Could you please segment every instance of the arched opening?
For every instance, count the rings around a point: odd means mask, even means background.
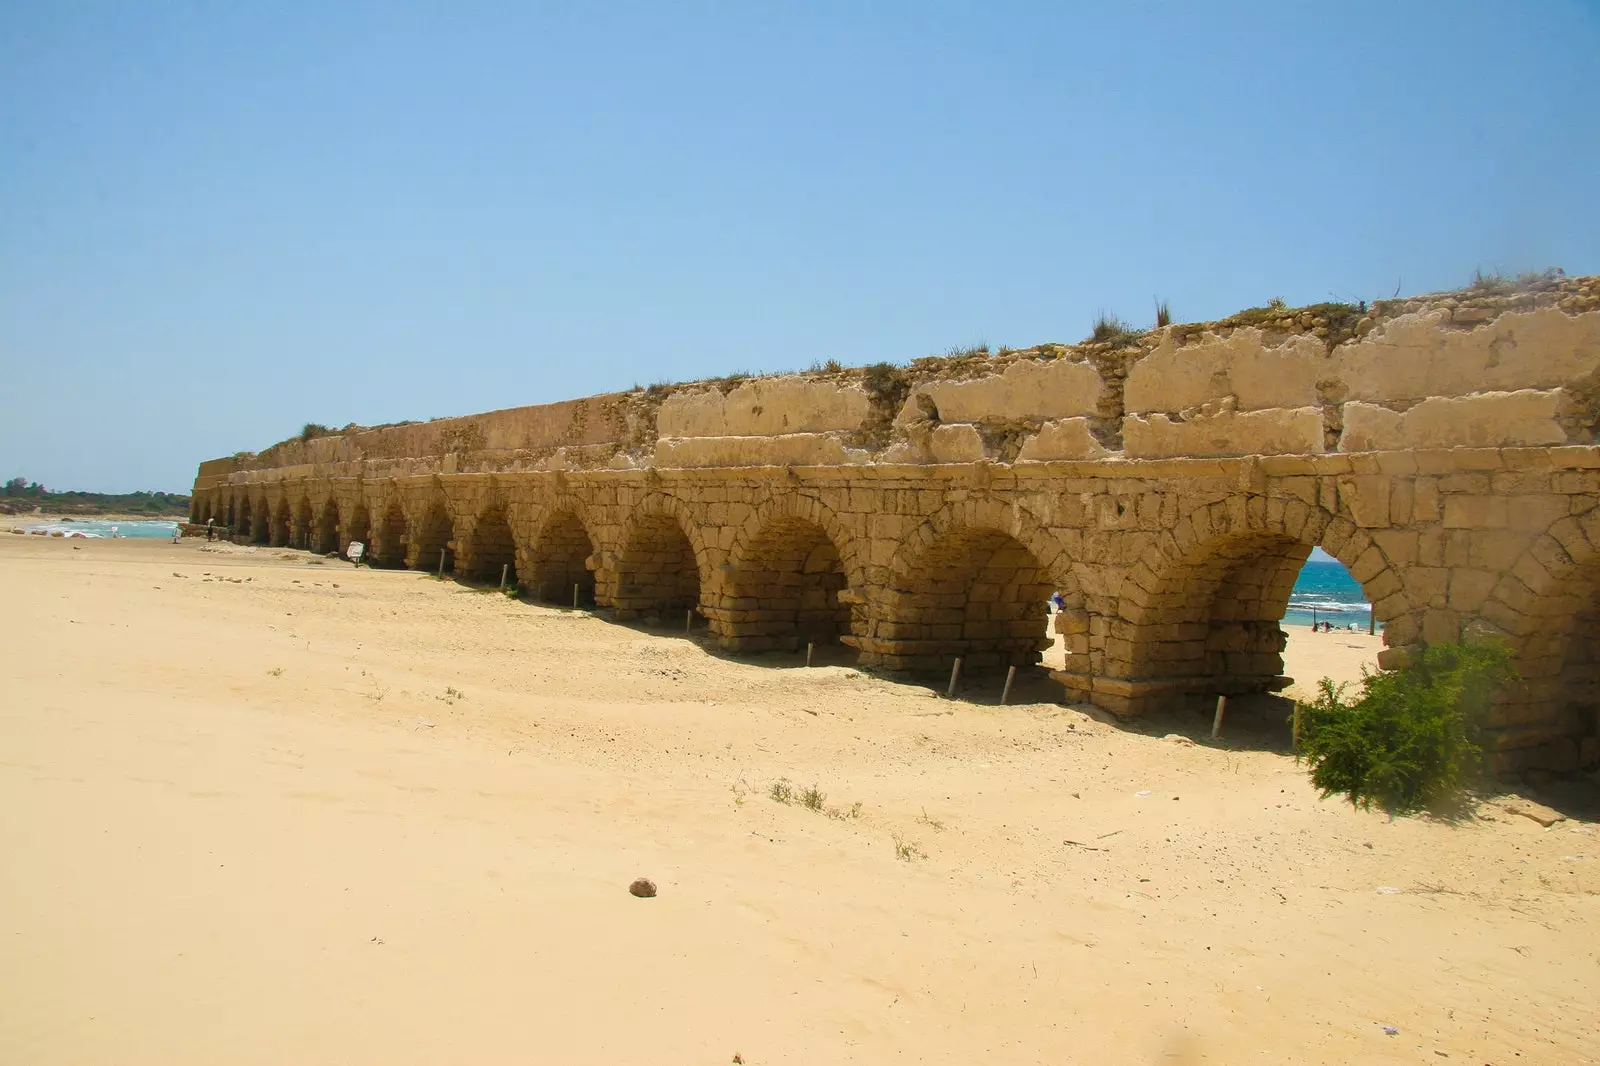
[[[1289,639],[1283,625],[1298,581],[1314,546],[1286,534],[1255,531],[1212,538],[1142,579],[1135,577],[1126,587],[1135,590],[1123,604],[1123,618],[1110,622],[1103,673],[1126,681],[1121,692],[1095,701],[1123,713],[1176,708],[1202,701],[1208,708],[1215,697],[1279,692],[1297,680],[1310,692],[1317,679],[1286,677],[1284,653]],[[1361,600],[1374,598],[1366,591],[1397,580],[1381,569],[1362,584],[1346,579],[1360,590],[1347,610],[1322,610],[1316,620],[1344,631],[1357,618],[1364,637],[1368,615]],[[1317,597],[1309,594],[1296,601],[1294,625],[1309,628]],[[1331,570],[1347,574],[1335,564]]]
[[[1042,651],[1050,646],[1047,604],[1055,589],[1038,559],[1018,540],[998,530],[965,528],[948,531],[896,578],[886,618],[877,624],[876,642],[883,666],[916,671],[949,671],[955,656],[962,658],[962,675],[979,674],[1010,666],[1026,667],[1040,662]]]
[[[292,514],[289,501],[285,498],[280,500],[276,509],[271,512],[270,545],[274,547],[288,547],[292,538]]]
[[[336,502],[331,496],[324,504],[317,524],[315,537],[311,548],[319,554],[326,554],[338,551],[339,521],[339,510]]]
[[[238,528],[236,524],[238,516],[238,511],[236,507],[236,501],[230,497],[227,503],[226,520],[226,525],[231,532]],[[246,517],[244,525],[248,526],[248,517]],[[248,515],[248,505],[246,504],[245,514]]]
[[[774,520],[751,540],[736,560],[727,598],[723,605],[722,645],[736,651],[797,650],[811,642],[828,648],[852,631],[851,607],[839,595],[848,585],[839,550],[819,525],[802,518],[787,516]]]
[[[623,549],[618,560],[617,590],[614,601],[617,619],[623,620],[654,617],[681,620],[685,611],[698,608],[700,599],[700,576],[693,547],[678,522],[671,515],[640,515],[628,529]]]
[[[310,548],[313,525],[313,510],[308,497],[302,497],[295,508],[290,540],[290,546],[297,549],[306,550]]]
[[[251,508],[250,517],[250,533],[252,543],[259,545],[269,545],[271,541],[271,520],[269,504],[265,499],[258,499]]]
[[[579,606],[593,604],[595,579],[586,562],[594,551],[592,541],[582,523],[573,512],[564,512],[547,519],[533,547],[534,569],[532,584],[534,593],[541,601],[572,606],[576,586],[576,601]]]
[[[403,568],[405,559],[407,522],[401,504],[397,501],[390,501],[373,535],[367,556],[370,565],[382,568]]]
[[[346,553],[349,545],[352,541],[362,543],[365,549],[369,551],[373,548],[370,539],[370,518],[365,502],[358,501],[352,509],[351,516],[342,533],[340,543],[336,544],[336,549],[342,554]]]
[[[503,505],[492,505],[477,519],[472,532],[469,555],[471,562],[469,577],[476,581],[499,582],[504,566],[508,587],[519,583],[516,561],[516,546],[509,519]]]
[[[454,535],[452,522],[442,501],[434,500],[429,506],[419,527],[416,542],[415,568],[432,573],[454,573],[454,551],[451,544]]]
[[[1600,766],[1600,564],[1592,562],[1553,573],[1548,587],[1537,590],[1524,586],[1515,576],[1505,575],[1495,593],[1534,592],[1526,624],[1531,631],[1509,641],[1515,650],[1519,683],[1507,687],[1489,716],[1486,747],[1490,752],[1490,767],[1499,773],[1530,769],[1564,772]]]

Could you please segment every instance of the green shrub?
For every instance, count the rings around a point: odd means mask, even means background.
[[[1391,814],[1411,812],[1452,799],[1473,780],[1480,767],[1479,731],[1482,718],[1498,689],[1515,676],[1506,650],[1496,643],[1442,644],[1427,647],[1417,662],[1407,668],[1364,674],[1360,696],[1351,703],[1344,700],[1345,687],[1323,677],[1316,700],[1298,704],[1301,724],[1300,756],[1310,764],[1312,781],[1325,797],[1339,792],[1364,809],[1376,804]]]

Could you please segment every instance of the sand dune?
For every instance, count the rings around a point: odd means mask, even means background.
[[[1600,837],[1584,822],[1544,827],[1489,806],[1468,825],[1370,815],[1318,797],[1270,736],[1242,733],[1215,747],[1162,738],[1208,724],[1182,719],[1121,728],[1057,703],[1058,688],[1033,680],[1004,708],[991,681],[975,682],[956,703],[842,666],[721,659],[680,634],[628,628],[403,572],[376,572],[270,550],[0,536],[0,642],[6,670],[0,723],[0,1061],[22,1063],[729,1063],[1259,1063],[1582,1062],[1600,1046],[1593,996],[1600,945]],[[1375,640],[1301,633],[1288,668],[1306,686],[1321,672],[1357,674]],[[768,798],[780,778],[827,794],[821,812]],[[659,883],[655,900],[627,894],[637,875]]]

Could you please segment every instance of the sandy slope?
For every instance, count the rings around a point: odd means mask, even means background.
[[[1197,720],[1125,731],[1054,703],[1046,682],[1003,709],[987,683],[956,704],[842,667],[724,661],[685,639],[508,601],[410,573],[359,571],[292,552],[0,536],[0,811],[0,1063],[730,1063],[1168,1063],[1584,1062],[1600,1048],[1594,997],[1600,953],[1600,837],[1590,823],[1537,824],[1490,808],[1467,826],[1383,818],[1317,799],[1290,758],[1234,738],[1216,749],[1161,738]],[[835,817],[768,799],[769,785],[780,778],[821,788]],[[658,899],[632,899],[625,885],[639,874],[658,880]]]

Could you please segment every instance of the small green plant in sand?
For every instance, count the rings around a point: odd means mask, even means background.
[[[794,799],[794,793],[792,785],[787,779],[781,779],[773,782],[769,789],[768,794],[773,801],[789,805]]]
[[[902,861],[910,862],[919,859],[924,859],[928,856],[915,842],[906,840],[896,834],[893,838],[896,858]]]
[[[801,805],[812,811],[821,811],[824,807],[826,796],[818,789],[818,785],[814,784],[798,793]]]
[[[279,667],[275,667],[267,671],[268,674],[273,677],[280,677],[283,673],[283,668]]]
[[[924,807],[921,816],[918,820],[921,824],[927,825],[937,831],[942,831],[945,827],[943,821],[929,816]]]
[[[1497,643],[1430,645],[1410,667],[1364,674],[1357,699],[1345,700],[1346,687],[1323,677],[1316,700],[1297,704],[1302,727],[1299,757],[1309,764],[1313,784],[1326,796],[1340,793],[1363,810],[1375,804],[1392,815],[1445,806],[1458,799],[1479,773],[1481,757],[1479,738],[1482,718],[1498,690],[1516,677],[1507,650]]]

